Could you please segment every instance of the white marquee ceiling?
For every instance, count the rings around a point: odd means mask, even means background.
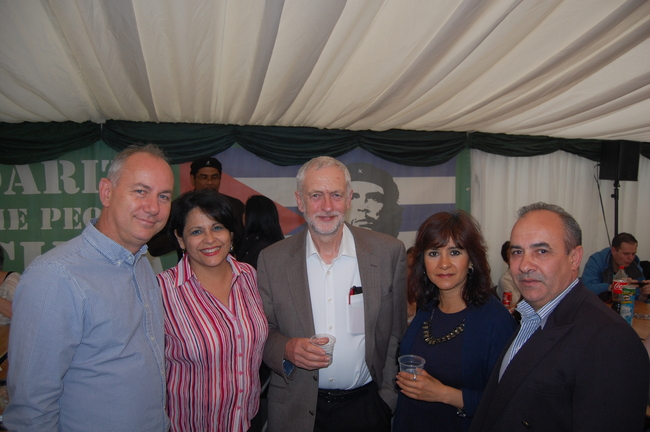
[[[0,2],[0,122],[91,121],[101,123],[109,119],[139,121],[298,126],[360,130],[402,129],[471,131],[580,138],[625,139],[650,142],[650,1],[596,0],[284,0],[103,0],[8,0]]]

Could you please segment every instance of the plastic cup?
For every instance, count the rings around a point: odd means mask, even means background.
[[[316,334],[310,338],[310,342],[314,345],[319,347],[323,349],[329,358],[329,364],[332,364],[332,359],[334,347],[336,340],[334,336],[327,334]]]
[[[421,374],[426,360],[422,357],[415,355],[403,355],[398,358],[400,369],[401,372],[405,372],[413,375],[415,380],[415,376]]]

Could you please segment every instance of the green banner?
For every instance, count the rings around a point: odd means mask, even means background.
[[[100,179],[106,176],[110,163],[117,152],[98,140],[94,145],[68,153],[55,160],[25,165],[0,165],[0,194],[2,198],[0,206],[0,244],[5,250],[4,270],[21,272],[39,255],[80,234],[90,219],[99,217],[102,207],[98,194],[98,184]],[[170,258],[163,257],[163,266],[171,266],[175,261],[175,254],[170,254]],[[174,171],[178,179],[178,167],[174,166]],[[169,259],[173,260],[171,264],[165,261]]]
[[[100,178],[105,177],[111,161],[117,152],[102,143],[98,142],[91,146],[71,152],[58,159],[26,165],[0,165],[0,192],[3,198],[0,207],[0,243],[6,252],[4,270],[22,271],[35,257],[80,234],[88,221],[101,213],[101,205],[97,189]]]

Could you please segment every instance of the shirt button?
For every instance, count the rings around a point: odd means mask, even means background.
[[[333,327],[331,326],[327,327],[331,330]]]
[[[334,380],[335,379],[331,378],[330,377],[329,382],[334,382]]]

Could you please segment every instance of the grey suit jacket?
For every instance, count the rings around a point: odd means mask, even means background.
[[[471,425],[470,432],[537,430],[558,432],[567,431],[639,431],[643,429],[650,374],[648,355],[634,330],[582,284],[578,283],[549,316],[545,327],[536,331],[517,353],[498,382],[498,376],[503,357],[510,344],[505,348],[493,371]]]
[[[269,409],[269,432],[313,431],[316,410],[318,389],[318,370],[308,371],[296,367],[291,376],[285,376],[283,369],[284,349],[289,339],[296,337],[309,337],[315,334],[308,282],[306,262],[306,241],[307,229],[301,233],[277,243],[263,250],[258,261],[258,285],[269,324],[269,335],[264,352],[264,361],[273,371],[268,395]],[[381,396],[393,410],[396,403],[395,376],[397,372],[396,356],[399,343],[406,327],[406,257],[403,243],[395,238],[379,233],[349,226],[354,239],[364,296],[365,346],[365,360],[373,379],[379,386]]]

